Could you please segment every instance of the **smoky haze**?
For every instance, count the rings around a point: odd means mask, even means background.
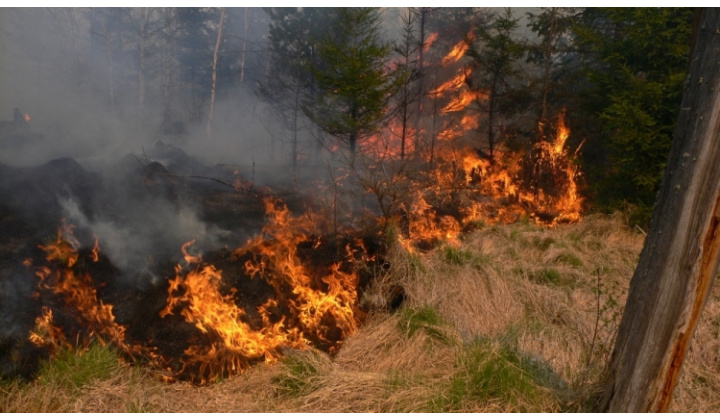
[[[109,165],[127,153],[141,154],[159,140],[179,146],[194,156],[213,163],[245,164],[283,159],[281,144],[274,145],[279,135],[268,107],[260,101],[254,91],[263,57],[266,27],[263,10],[242,8],[228,9],[223,28],[223,41],[219,52],[217,89],[211,139],[206,139],[205,130],[209,107],[211,62],[217,27],[217,12],[194,17],[189,9],[186,23],[178,23],[180,11],[168,16],[168,9],[4,8],[0,10],[0,44],[0,120],[12,120],[14,108],[30,116],[29,129],[43,140],[8,145],[7,138],[0,141],[0,162],[19,166],[37,165],[57,157],[72,157],[91,171]],[[141,60],[140,44],[145,51]]]
[[[40,265],[44,257],[36,246],[52,238],[61,223],[73,224],[83,247],[92,246],[91,233],[97,235],[102,252],[120,270],[119,283],[141,290],[158,284],[182,258],[181,245],[194,239],[193,254],[228,246],[240,246],[248,236],[258,233],[263,222],[263,204],[252,202],[228,185],[191,176],[213,177],[230,185],[241,177],[271,180],[273,171],[256,175],[253,168],[288,162],[273,112],[254,92],[263,68],[267,27],[264,11],[254,8],[227,9],[218,61],[216,93],[211,138],[205,133],[209,110],[213,48],[217,39],[218,9],[1,8],[0,15],[0,233],[4,243],[0,248],[0,345],[13,336],[24,336],[38,311],[33,296],[36,277],[20,263],[30,258]],[[236,207],[252,214],[253,221],[232,213]],[[216,218],[228,222],[219,227]]]

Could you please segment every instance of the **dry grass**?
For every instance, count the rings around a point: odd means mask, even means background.
[[[392,270],[375,285],[376,300],[392,285],[402,285],[409,297],[398,313],[373,312],[357,333],[348,339],[334,358],[312,350],[291,352],[280,364],[255,366],[240,375],[209,386],[198,387],[185,383],[163,384],[148,370],[122,365],[108,377],[90,379],[76,388],[40,378],[32,384],[4,383],[0,389],[0,412],[402,412],[457,411],[497,412],[514,411],[579,411],[593,409],[591,396],[609,356],[626,293],[645,236],[627,228],[619,218],[593,216],[576,225],[545,229],[526,224],[490,227],[466,236],[461,247],[442,246],[426,254],[410,254],[399,248],[391,251]],[[671,408],[676,411],[720,411],[720,288],[715,284],[686,361]]]

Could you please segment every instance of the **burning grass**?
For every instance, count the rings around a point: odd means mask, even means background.
[[[0,397],[0,412],[106,412],[202,412],[291,411],[318,412],[586,411],[595,408],[593,396],[610,352],[626,290],[645,236],[630,230],[617,218],[591,216],[579,224],[548,229],[525,223],[488,227],[460,237],[458,244],[442,246],[426,253],[411,252],[396,244],[387,255],[392,265],[364,298],[382,300],[390,288],[402,285],[407,296],[401,308],[391,313],[384,309],[374,310],[333,356],[311,349],[288,350],[279,362],[251,366],[241,374],[200,388],[184,382],[163,384],[152,369],[135,367],[117,361],[114,351],[95,345],[84,352],[66,350],[46,365],[33,383],[3,382]],[[720,389],[720,366],[717,362],[720,337],[720,287],[715,287],[699,326],[672,404],[672,410],[711,412],[720,409],[716,397]],[[62,371],[67,367],[82,376],[78,378]]]

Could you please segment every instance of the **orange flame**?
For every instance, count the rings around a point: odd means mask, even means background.
[[[429,51],[429,50],[437,39],[438,37],[438,32],[434,32],[429,34],[424,43],[423,50],[425,52]]]
[[[467,34],[466,38],[457,43],[449,53],[442,59],[441,64],[445,66],[458,61],[462,58],[467,50],[474,39],[474,33],[471,29]]]
[[[93,280],[87,273],[76,270],[76,264],[81,257],[77,250],[79,243],[72,233],[74,226],[65,224],[58,232],[58,238],[52,243],[38,246],[46,252],[46,259],[48,263],[59,262],[59,267],[52,269],[46,266],[38,268],[35,273],[40,280],[39,285],[40,289],[48,289],[61,296],[67,306],[76,309],[79,317],[83,320],[87,327],[88,333],[86,339],[94,337],[104,343],[106,339],[121,348],[129,351],[130,347],[125,344],[125,327],[117,324],[113,312],[113,305],[106,304],[98,297]],[[36,320],[36,328],[48,330],[52,320],[51,311]],[[95,261],[97,250],[93,249],[87,257],[91,261]],[[59,334],[52,333],[50,337],[59,340]],[[57,341],[56,345],[63,344]]]

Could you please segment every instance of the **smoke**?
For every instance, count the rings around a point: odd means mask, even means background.
[[[11,120],[14,108],[30,115],[29,128],[42,139],[18,144],[5,136],[0,141],[0,161],[17,166],[38,165],[57,157],[72,157],[88,169],[97,170],[113,164],[118,157],[130,153],[140,154],[159,140],[169,142],[206,161],[246,165],[259,162],[288,161],[288,151],[282,149],[272,112],[253,91],[262,68],[265,30],[264,13],[258,9],[228,9],[227,29],[219,64],[218,92],[210,140],[205,130],[209,108],[210,67],[206,61],[208,50],[201,45],[190,51],[177,40],[167,46],[165,39],[165,9],[3,8],[0,13],[0,120]],[[151,20],[141,72],[138,49],[141,41],[133,28],[148,14]],[[212,41],[213,17],[208,15],[203,22],[208,42]],[[243,83],[239,81],[240,62],[243,67]],[[246,11],[249,30],[244,29]],[[168,127],[177,129],[168,136]]]
[[[171,248],[177,254],[182,244],[195,238],[197,249],[220,247],[231,233],[209,222],[202,208],[201,197],[193,197],[171,175],[203,175],[217,164],[236,165],[237,174],[222,179],[232,184],[239,176],[262,184],[287,174],[269,166],[289,162],[289,150],[271,108],[257,96],[254,90],[265,61],[260,51],[266,46],[264,12],[259,9],[228,9],[226,27],[219,65],[218,93],[210,133],[206,131],[210,77],[205,44],[213,45],[213,9],[89,8],[1,8],[0,13],[0,157],[0,162],[13,168],[26,167],[31,170],[57,158],[70,158],[101,183],[100,191],[54,193],[50,185],[58,187],[59,179],[34,188],[32,194],[51,197],[28,200],[21,196],[22,178],[2,180],[18,205],[8,210],[19,214],[32,207],[33,214],[45,211],[87,230],[98,235],[103,250],[119,268],[135,271],[153,266],[151,259]],[[196,160],[191,167],[172,168],[172,157],[151,156],[159,141],[183,151]],[[157,185],[148,186],[141,165],[128,164],[128,159],[148,164],[158,160],[169,172]],[[142,67],[138,50],[141,41],[136,25],[150,17]],[[12,122],[14,109],[30,115],[20,134]],[[197,14],[182,29],[168,12]],[[198,35],[188,39],[199,44],[187,46],[181,32],[193,30],[199,28]],[[243,83],[239,83],[239,64],[243,65]],[[65,196],[45,208],[40,208],[60,195]],[[5,174],[21,177],[22,173],[9,170]],[[174,41],[168,44],[165,36],[172,33]],[[59,204],[62,214],[54,215]]]

